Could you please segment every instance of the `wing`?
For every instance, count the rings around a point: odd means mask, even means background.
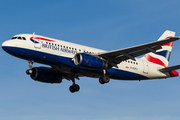
[[[98,54],[98,56],[99,56],[105,59],[111,63],[116,65],[116,64],[120,63],[120,62],[128,59],[132,59],[135,60],[135,57],[151,52],[156,52],[156,50],[161,49],[161,46],[160,45],[166,44],[177,40],[180,39],[180,37],[173,37],[159,41],[152,42],[140,45],[135,46],[122,49],[112,51]]]

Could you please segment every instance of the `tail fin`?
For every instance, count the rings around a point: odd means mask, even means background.
[[[163,48],[161,49],[156,51],[156,53],[152,53],[151,51],[151,53],[145,54],[144,58],[150,62],[166,67],[168,67],[170,55],[172,50],[173,42],[168,43],[163,45],[159,45]],[[175,36],[175,32],[172,31],[166,30],[158,40],[159,41],[165,39],[169,39],[167,38],[173,37]]]

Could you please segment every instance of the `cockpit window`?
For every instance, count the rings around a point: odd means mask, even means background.
[[[24,37],[21,38],[24,40],[26,40],[26,38]]]
[[[17,37],[12,37],[14,38],[10,38],[13,39],[17,39]]]
[[[25,37],[17,36],[16,37],[12,37],[11,40],[16,39],[22,40],[26,40],[26,38]]]
[[[17,38],[21,40],[23,38],[19,37]]]

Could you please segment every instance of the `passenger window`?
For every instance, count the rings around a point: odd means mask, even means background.
[[[78,50],[81,51],[81,49]]]
[[[26,38],[24,37],[21,38],[24,40],[26,40]]]
[[[71,49],[71,47],[68,48]]]
[[[52,45],[54,45],[53,42]]]
[[[48,44],[48,42],[45,43]]]

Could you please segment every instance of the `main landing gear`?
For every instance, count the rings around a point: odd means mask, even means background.
[[[71,93],[78,92],[80,90],[80,86],[77,84],[75,84],[75,78],[72,78],[73,85],[70,86],[69,89]]]
[[[29,60],[28,62],[29,64],[29,68],[30,69],[26,70],[26,74],[28,75],[32,73],[32,66],[34,62],[33,60]]]
[[[99,78],[99,82],[102,84],[108,83],[110,80],[111,79],[107,76],[104,76]]]
[[[104,71],[103,69],[103,76],[99,78],[99,80],[100,84],[104,84],[109,82],[110,80],[109,76],[105,75],[106,73],[105,69]]]

